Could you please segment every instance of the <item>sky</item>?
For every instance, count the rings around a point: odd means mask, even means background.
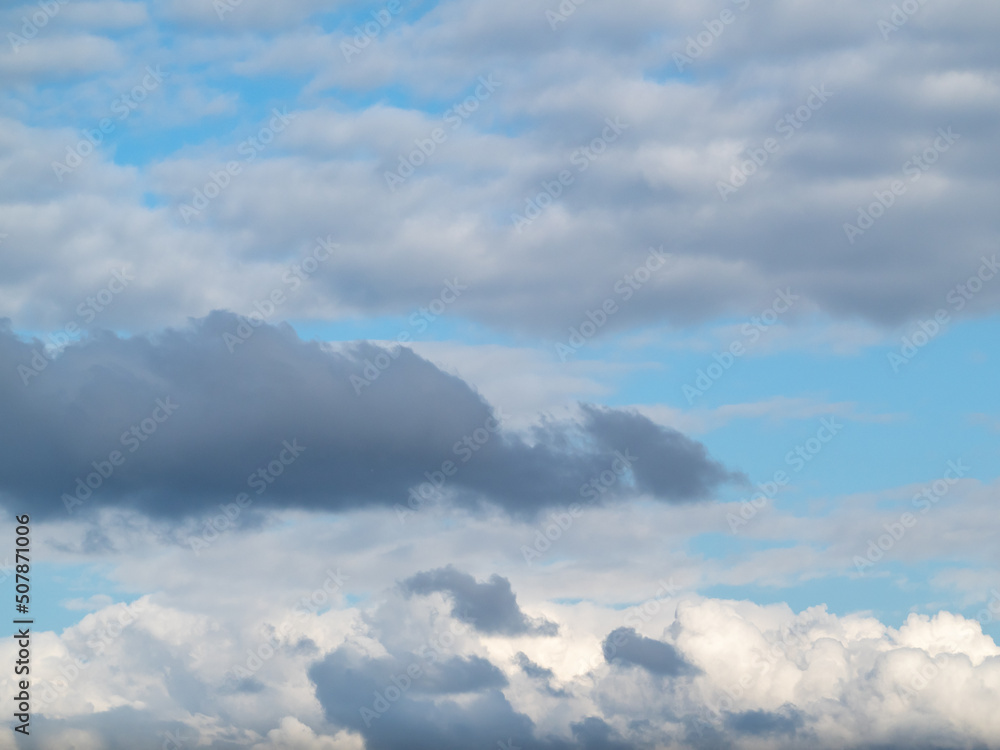
[[[623,750],[1000,749],[1000,558],[996,538],[1000,469],[1000,401],[996,388],[1000,326],[1000,140],[1000,7],[987,0],[713,0],[698,3],[640,0],[388,0],[43,0],[0,7],[0,581],[12,616],[2,627],[0,686],[8,703],[0,750]],[[17,538],[26,515],[30,542],[30,735],[9,710],[18,692]]]

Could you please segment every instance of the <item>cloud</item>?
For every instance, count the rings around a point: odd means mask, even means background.
[[[342,2],[327,0],[291,0],[283,13],[277,12],[273,6],[261,0],[226,0],[218,4],[202,3],[197,0],[154,0],[153,5],[161,16],[169,21],[183,24],[192,30],[204,30],[210,33],[224,35],[230,32],[241,33],[248,29],[265,32],[302,23],[310,16],[320,11],[328,12],[336,10]]]
[[[511,636],[522,635],[555,636],[559,630],[555,624],[544,620],[538,621],[526,616],[518,605],[509,580],[495,574],[485,583],[477,583],[474,577],[450,567],[420,573],[402,582],[401,586],[407,594],[425,595],[436,592],[447,592],[453,600],[453,616],[474,626],[479,632]]]
[[[111,71],[121,67],[125,64],[125,58],[113,42],[106,38],[85,34],[78,34],[62,37],[54,35],[29,41],[16,51],[9,51],[6,45],[0,46],[0,70],[8,80],[30,83],[77,78],[84,74]]]
[[[596,717],[587,717],[582,721],[571,725],[571,729],[575,739],[579,742],[579,750],[633,750],[636,746],[630,743],[622,741],[619,733],[601,719]]]
[[[494,575],[488,584],[476,584],[473,578],[445,569],[415,576],[400,586],[405,592],[437,589],[440,584],[459,591],[450,625],[431,610],[422,612],[409,597],[395,603],[408,606],[403,612],[392,605],[392,597],[365,618],[365,633],[347,637],[347,641],[310,667],[308,673],[327,720],[334,726],[362,734],[368,750],[443,749],[448,750],[518,748],[525,750],[582,750],[629,746],[601,744],[618,734],[597,717],[583,716],[558,736],[541,731],[527,714],[514,707],[508,694],[514,690],[505,674],[487,659],[468,651],[482,649],[478,635],[504,640],[532,634],[507,581]],[[471,611],[485,616],[474,624],[457,610],[459,601],[471,602]],[[548,680],[552,673],[535,664],[529,667]],[[408,645],[426,638],[426,644],[414,649]],[[549,697],[566,697],[547,689]],[[499,599],[503,606],[497,607],[489,599]],[[557,636],[554,624],[550,635]]]
[[[62,606],[68,609],[93,611],[103,608],[112,603],[112,598],[104,594],[97,594],[87,598],[76,598],[63,602]]]
[[[678,676],[692,671],[690,666],[671,644],[640,636],[635,629],[622,627],[610,633],[605,639],[602,647],[606,660],[610,663],[617,661],[626,664],[638,666],[653,674],[663,676]]]
[[[135,132],[163,144],[124,163],[111,161],[107,148],[63,186],[52,177],[51,161],[66,148],[29,150],[14,142],[0,156],[29,166],[4,172],[14,194],[0,206],[0,228],[13,227],[0,272],[36,293],[3,297],[0,308],[21,330],[62,324],[91,290],[90,237],[100,232],[104,258],[128,257],[148,291],[143,304],[109,311],[108,325],[159,327],[218,308],[252,307],[267,276],[280,277],[290,247],[336,228],[343,249],[307,295],[289,303],[283,316],[406,315],[435,296],[443,278],[457,276],[472,287],[460,314],[505,331],[529,332],[560,342],[607,298],[621,304],[602,332],[756,315],[778,287],[803,296],[789,327],[813,311],[860,332],[821,336],[852,348],[874,343],[861,322],[881,329],[946,308],[946,295],[996,252],[991,167],[998,155],[985,122],[997,103],[992,42],[1000,17],[995,6],[973,1],[954,14],[926,5],[887,41],[877,26],[892,10],[853,0],[832,13],[808,17],[792,2],[754,2],[683,72],[672,58],[713,20],[700,11],[633,0],[609,10],[582,6],[555,32],[545,20],[551,3],[533,0],[498,9],[474,0],[405,9],[349,63],[339,47],[367,17],[320,0],[303,0],[283,6],[244,0],[221,20],[211,2],[162,0],[148,5],[152,22],[127,31],[140,18],[136,4],[115,4],[125,39],[62,34],[74,17],[68,7],[27,46],[0,54],[0,66],[17,82],[63,78],[68,89],[49,95],[30,86],[11,91],[12,111],[25,112],[42,96],[105,105],[110,97],[84,73],[161,60],[190,91],[213,92],[232,73],[288,80],[283,102],[300,115],[282,142],[255,160],[192,225],[183,223],[176,210],[228,160],[272,105],[244,95],[239,104],[247,119],[234,130],[228,117],[182,139],[159,124],[134,122]],[[475,87],[478,76],[492,73],[503,85],[453,132],[399,192],[389,192],[385,178]],[[895,179],[910,181],[903,167],[949,126],[961,137],[853,246],[842,228]],[[782,145],[736,194],[721,201],[717,185],[769,137]],[[509,218],[529,205],[560,170],[569,168],[576,180],[522,233]],[[579,173],[571,158],[600,133],[606,117],[620,117],[630,130]],[[626,301],[614,287],[662,244],[674,259]],[[826,85],[834,95],[786,138],[774,125],[803,106],[812,87]],[[1000,285],[990,282],[959,314],[982,315],[999,309]],[[32,143],[47,141],[50,131],[24,114],[20,119]],[[172,44],[150,47],[149,34],[168,28]],[[59,264],[30,262],[42,244]],[[77,12],[76,28],[89,22],[96,4]],[[76,137],[94,122],[73,122]],[[20,9],[4,28],[20,28]]]
[[[734,732],[759,736],[764,735],[783,734],[794,735],[797,729],[803,725],[803,719],[796,710],[792,709],[782,713],[778,713],[759,710],[743,712],[729,715],[725,722],[726,727]]]
[[[563,653],[601,653],[602,645],[586,608],[567,607],[558,637],[531,642],[542,647],[533,659],[520,654],[510,676],[496,664],[494,654],[511,653],[520,635],[483,633],[389,586],[363,609],[295,617],[284,606],[272,607],[269,620],[289,623],[281,638],[266,641],[252,631],[223,627],[205,610],[165,608],[152,599],[104,608],[63,633],[34,632],[33,655],[40,667],[36,712],[43,750],[77,744],[145,749],[162,746],[167,733],[215,750],[235,746],[338,750],[363,746],[371,750],[497,748],[500,742],[528,750],[622,750],[680,745],[751,750],[758,747],[868,750],[911,746],[950,750],[995,744],[1000,728],[989,709],[997,700],[1000,648],[981,632],[977,622],[944,612],[932,617],[913,615],[897,630],[865,615],[833,616],[819,606],[796,614],[785,605],[759,606],[746,602],[688,597],[664,621],[674,646],[628,629],[611,631],[625,636],[616,658],[576,676],[564,668]],[[235,665],[250,666],[262,688],[255,693],[227,693],[216,688]],[[325,656],[293,647],[308,632]],[[679,662],[691,665],[683,681],[662,679],[676,672]],[[555,678],[569,688],[558,696],[548,688]],[[0,658],[11,657],[17,644],[3,642]],[[244,596],[262,596],[260,584]],[[607,617],[621,617],[621,611],[606,609]],[[621,670],[619,662],[641,667]]]
[[[533,732],[532,723],[528,717],[515,711],[499,689],[507,682],[495,667],[479,658],[465,659],[451,657],[440,663],[412,654],[405,658],[374,659],[352,652],[349,647],[342,647],[309,669],[309,678],[316,686],[316,695],[330,723],[361,733],[369,750],[400,750],[407,747],[416,750],[464,750],[468,748],[495,748],[498,741],[509,736],[530,737]],[[428,696],[453,696],[457,694],[469,694],[461,703],[451,699],[433,700]]]
[[[96,0],[91,2],[69,3],[61,12],[61,20],[80,28],[103,28],[120,30],[145,24],[150,20],[146,4],[139,2],[124,2],[120,0]]]
[[[990,433],[1000,415],[984,386],[990,352],[972,319],[1000,312],[996,271],[1000,6],[995,2],[723,0],[715,7],[672,1],[451,0],[362,4],[331,0],[15,0],[0,11],[0,319],[0,537],[13,538],[12,513],[31,512],[35,593],[51,592],[50,620],[32,633],[33,740],[44,750],[185,747],[268,750],[651,750],[668,746],[736,750],[964,750],[1000,747],[1000,650],[974,619],[997,631],[996,481]],[[747,474],[767,479],[807,418],[851,420],[852,437],[756,510],[729,493]],[[954,440],[957,422],[927,428],[926,378],[891,377],[881,352],[946,313],[947,342],[919,364],[978,429]],[[796,303],[747,353],[746,368],[694,410],[680,410],[682,379],[760,327],[778,290]],[[923,514],[913,499],[950,459],[976,466]],[[307,280],[290,276],[317,239],[337,246]],[[412,335],[413,344],[306,341],[281,321],[324,338]],[[101,120],[135,96],[137,107],[100,139]],[[265,312],[274,292],[287,297],[257,327],[231,313]],[[872,425],[914,405],[911,430]],[[737,600],[743,595],[779,599],[781,589],[804,610]],[[169,74],[154,94],[141,86],[147,66]],[[733,537],[725,518],[748,511],[755,519]],[[287,130],[267,131],[273,107],[289,113]],[[3,638],[0,663],[14,662],[16,643]],[[0,731],[0,750],[19,746],[9,726]],[[116,273],[131,276],[126,289],[108,297]],[[653,247],[667,253],[661,267],[644,266]],[[452,306],[440,297],[449,284],[464,290]]]
[[[41,750],[56,750],[61,747],[100,747],[109,750],[161,750],[168,741],[165,737],[183,737],[190,740],[192,734],[185,734],[186,727],[182,722],[157,717],[153,711],[140,709],[130,706],[121,706],[107,710],[79,715],[66,719],[53,719],[43,714],[33,716],[31,732]]]
[[[283,719],[279,728],[269,731],[266,742],[255,744],[250,750],[364,750],[364,745],[358,736],[347,733],[342,733],[335,737],[319,736],[309,727],[294,717],[289,716]]]
[[[709,458],[703,446],[634,413],[587,406],[583,420],[547,424],[536,429],[532,442],[504,432],[494,410],[461,379],[446,374],[405,347],[387,351],[363,342],[333,350],[319,343],[302,341],[287,327],[251,327],[234,315],[218,312],[183,329],[125,339],[103,331],[54,354],[39,341],[20,341],[8,327],[0,331],[0,406],[9,417],[0,428],[4,491],[14,502],[31,499],[37,516],[86,511],[103,506],[130,506],[164,518],[196,515],[245,493],[258,506],[343,510],[371,505],[418,508],[426,498],[449,499],[471,507],[484,500],[526,517],[544,508],[579,500],[581,486],[616,464],[616,451],[633,450],[640,460],[633,469],[634,488],[619,482],[620,496],[644,492],[670,503],[708,498],[714,488],[737,477]],[[249,335],[231,354],[225,341],[243,326]],[[373,361],[386,365],[364,389],[355,387],[360,378],[372,377]]]
[[[566,698],[570,696],[565,690],[561,689],[553,688],[551,684],[555,676],[552,670],[541,666],[530,659],[527,655],[522,652],[518,652],[515,656],[515,662],[524,673],[526,675],[533,680],[536,680],[543,685],[546,692],[553,697],[558,698]]]
[[[516,541],[525,527],[508,518],[461,520],[437,532],[422,521],[417,533],[385,535],[395,523],[391,509],[371,509],[341,517],[284,510],[271,528],[226,537],[200,558],[162,536],[144,535],[134,551],[117,552],[121,534],[141,529],[138,517],[107,528],[115,543],[95,556],[57,556],[58,565],[100,564],[119,590],[157,591],[131,603],[105,606],[60,633],[35,631],[32,657],[39,670],[36,713],[59,725],[47,750],[73,743],[112,744],[135,724],[114,711],[125,705],[142,712],[155,731],[171,730],[211,748],[263,744],[294,715],[321,743],[367,741],[368,747],[405,748],[412,738],[496,750],[498,740],[541,750],[580,750],[587,747],[727,746],[739,750],[765,746],[863,749],[915,745],[958,750],[972,742],[992,746],[1000,731],[988,707],[996,702],[1000,650],[974,620],[946,612],[909,616],[898,629],[865,614],[836,616],[817,606],[797,613],[786,605],[702,598],[679,590],[662,600],[662,540],[645,552],[606,556],[592,575],[579,565],[593,555],[593,542],[566,553],[566,566],[576,575],[566,580],[557,569],[532,572],[517,556]],[[477,629],[463,618],[450,591],[409,595],[397,576],[430,559],[429,588],[444,582],[495,604],[509,581],[517,612],[540,613],[559,628],[550,638]],[[681,526],[680,514],[704,512],[696,506],[648,506],[653,515],[607,514],[594,527],[626,527],[617,548],[649,536],[649,528]],[[298,605],[322,587],[327,570],[343,563],[347,588],[303,613]],[[34,523],[36,554],[85,525],[61,520]],[[482,564],[483,547],[513,552],[495,574]],[[226,690],[236,670],[246,670],[254,690]],[[476,578],[442,576],[443,560],[453,559],[457,570],[476,570]],[[13,660],[16,644],[0,642],[0,660]],[[382,711],[366,725],[360,709],[377,710]],[[692,572],[691,563],[675,555],[676,566]]]
[[[668,425],[691,434],[701,434],[722,428],[739,419],[765,420],[771,423],[793,420],[815,419],[827,415],[838,416],[850,421],[882,423],[904,418],[903,414],[868,414],[859,412],[858,404],[853,402],[828,403],[815,398],[777,396],[751,403],[724,404],[710,409],[684,409],[660,404],[654,405],[640,405],[633,407],[640,413],[661,424]]]
[[[336,694],[338,716],[347,712],[350,705],[345,696],[353,691],[359,704],[358,708],[371,703],[374,694],[394,685],[398,690],[424,696],[442,696],[481,692],[505,687],[508,681],[500,670],[482,657],[443,656],[428,662],[427,657],[413,653],[404,653],[376,659],[354,652],[348,647],[341,647],[326,657],[311,670],[310,677],[323,683],[324,689],[331,695]],[[365,682],[356,681],[363,673]],[[420,668],[406,672],[415,665]]]

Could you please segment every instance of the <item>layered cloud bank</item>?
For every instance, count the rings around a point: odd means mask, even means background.
[[[974,276],[986,257],[996,271],[996,139],[991,123],[1000,99],[996,75],[997,9],[989,0],[938,3],[844,2],[829,10],[782,0],[739,0],[702,6],[629,0],[611,7],[532,0],[499,6],[475,0],[365,8],[330,2],[298,3],[280,13],[253,1],[209,3],[166,0],[156,2],[68,4],[24,47],[0,49],[0,67],[8,76],[2,144],[0,312],[23,328],[57,329],[99,313],[105,326],[155,328],[222,308],[248,313],[275,289],[286,291],[281,316],[407,315],[438,298],[448,280],[469,287],[454,309],[488,325],[561,339],[642,267],[652,247],[672,258],[641,285],[608,326],[615,328],[759,313],[777,289],[791,288],[803,298],[796,315],[819,311],[832,318],[894,323],[935,312],[953,288]],[[308,290],[284,281],[289,270],[315,256],[317,241],[338,244],[308,276]],[[962,316],[997,311],[1000,287],[994,283],[965,298]],[[110,305],[92,309],[86,304],[124,270],[135,279]],[[1,27],[17,33],[27,9],[0,13]],[[58,100],[66,104],[69,122],[43,114]],[[283,81],[278,90],[254,91],[247,80]],[[170,45],[150,43],[157,30],[171,36]],[[73,163],[68,175],[52,167]]]

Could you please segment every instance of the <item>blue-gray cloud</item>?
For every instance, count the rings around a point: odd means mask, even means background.
[[[466,382],[443,372],[405,347],[387,351],[362,341],[340,353],[298,338],[289,327],[261,326],[232,354],[222,339],[241,323],[232,314],[216,313],[185,328],[125,339],[104,331],[49,356],[39,341],[22,341],[7,327],[0,329],[0,408],[6,416],[0,427],[0,490],[13,502],[30,502],[38,515],[81,513],[108,505],[132,506],[159,517],[193,515],[234,502],[241,492],[258,506],[340,510],[375,505],[413,509],[430,497],[470,504],[486,501],[527,516],[545,507],[580,500],[581,486],[614,463],[616,450],[631,448],[642,458],[634,466],[635,486],[620,493],[643,491],[671,503],[706,498],[718,485],[739,478],[708,457],[703,446],[635,413],[588,407],[581,423],[549,424],[538,430],[532,443],[504,431],[493,409]],[[362,377],[372,359],[389,363],[370,387],[357,391],[351,378]]]
[[[618,662],[627,665],[638,666],[653,674],[663,676],[676,676],[695,672],[694,668],[686,662],[673,645],[645,637],[639,634],[632,628],[621,627],[611,632],[606,638],[603,644],[603,650],[606,660],[610,663]]]
[[[495,574],[485,583],[478,583],[474,577],[450,567],[418,573],[402,582],[401,587],[405,593],[423,595],[438,592],[446,592],[453,600],[453,616],[462,621],[471,624],[480,632],[512,636],[521,635],[534,635],[553,636],[558,633],[558,626],[545,620],[532,620],[521,611],[508,579]]]

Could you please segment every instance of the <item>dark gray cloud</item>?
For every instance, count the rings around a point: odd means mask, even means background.
[[[478,656],[464,657],[453,655],[444,656],[440,651],[419,653],[404,651],[381,658],[373,658],[356,653],[344,645],[324,658],[319,665],[330,674],[356,674],[355,688],[362,705],[369,705],[374,698],[374,692],[383,693],[387,686],[395,685],[408,694],[444,696],[478,692],[505,687],[508,681],[499,669],[488,661]],[[327,686],[333,690],[334,682]]]
[[[521,635],[555,636],[558,632],[558,626],[544,619],[536,620],[525,615],[518,605],[509,580],[496,574],[492,575],[488,582],[478,583],[474,577],[450,567],[418,573],[400,584],[406,594],[425,595],[436,592],[445,592],[451,596],[453,603],[452,615],[461,621],[469,623],[480,632],[512,636]]]
[[[792,707],[786,707],[781,713],[757,710],[731,714],[726,718],[725,724],[727,728],[737,733],[761,736],[782,734],[793,735],[805,724],[801,713]]]
[[[600,445],[609,451],[620,450],[630,459],[637,458],[631,469],[637,490],[656,495],[661,487],[672,486],[681,497],[693,498],[704,497],[707,489],[715,485],[721,478],[718,465],[711,460],[704,446],[687,438],[679,432],[662,428],[649,420],[637,419],[633,412],[589,406],[583,406],[588,431]]]
[[[316,693],[329,722],[363,733],[368,750],[388,750],[398,748],[431,748],[495,747],[498,738],[514,733],[522,736],[531,735],[532,727],[528,718],[515,712],[496,687],[505,682],[498,670],[455,658],[442,665],[451,679],[444,682],[438,665],[420,657],[372,659],[342,646],[309,669],[309,677],[316,686]],[[477,693],[461,706],[450,700],[436,702],[426,697],[426,679],[433,680],[436,672],[438,678],[434,694]]]
[[[674,676],[690,673],[694,670],[671,644],[644,637],[631,628],[622,627],[610,632],[602,646],[606,660],[610,663],[619,662],[640,667],[655,675]]]
[[[124,339],[105,331],[68,347],[50,361],[40,342],[19,340],[6,323],[0,332],[0,490],[11,507],[29,502],[37,515],[65,514],[65,497],[84,497],[75,513],[106,505],[127,505],[161,516],[195,515],[246,492],[257,508],[266,505],[335,510],[365,506],[416,503],[413,488],[439,499],[438,489],[461,503],[493,502],[518,515],[531,515],[543,507],[579,500],[581,485],[612,466],[616,450],[632,449],[641,457],[634,467],[635,488],[619,487],[621,494],[640,489],[671,503],[702,498],[734,476],[707,456],[703,446],[634,413],[588,407],[581,423],[551,424],[538,431],[532,443],[498,429],[492,408],[470,386],[402,347],[390,353],[362,341],[343,353],[298,338],[289,327],[261,326],[231,354],[223,338],[242,322],[232,314],[217,312],[182,329]],[[364,377],[368,361],[391,362],[359,395],[350,377]]]
[[[420,657],[371,659],[343,646],[310,668],[309,675],[328,722],[362,733],[367,750],[495,750],[499,747],[526,750],[629,750],[630,746],[617,741],[616,736],[602,720],[590,717],[570,727],[575,741],[552,738],[539,738],[529,717],[514,710],[499,688],[498,679],[486,677],[491,672],[472,660],[454,659],[482,678],[473,684],[466,679],[452,680],[435,691],[438,696],[465,692],[466,698],[460,703],[448,698],[432,699],[423,685],[428,662]],[[407,677],[407,667],[422,669],[416,676]]]
[[[580,722],[570,725],[574,738],[580,743],[580,750],[633,750],[636,746],[623,740],[617,731],[600,718],[594,717],[588,717]]]
[[[735,746],[730,736],[703,717],[693,716],[684,716],[683,721],[685,741],[689,746],[698,750],[730,750]]]

